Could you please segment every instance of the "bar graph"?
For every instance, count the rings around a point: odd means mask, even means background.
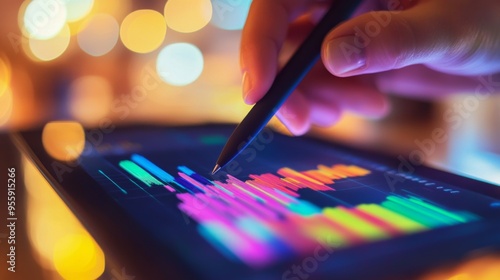
[[[336,164],[331,165],[319,164],[314,169],[298,171],[288,167],[283,167],[271,173],[249,175],[245,181],[230,175],[224,180],[212,180],[203,176],[186,166],[178,166],[175,174],[169,173],[147,158],[138,154],[134,154],[129,159],[119,161],[119,168],[128,176],[137,180],[148,188],[161,188],[177,197],[178,201],[177,208],[196,222],[198,231],[203,238],[224,255],[254,267],[262,267],[292,254],[306,253],[319,244],[335,248],[341,248],[445,226],[469,222],[478,219],[476,215],[463,211],[453,211],[432,203],[415,195],[404,195],[388,194],[382,202],[357,204],[353,206],[347,206],[332,202],[331,207],[321,207],[301,195],[306,191],[331,194],[336,192],[335,185],[343,180],[361,178],[370,175],[372,171],[356,165]]]

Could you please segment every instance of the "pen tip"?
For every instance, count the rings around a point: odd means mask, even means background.
[[[216,164],[212,172],[212,176],[213,175],[218,172],[221,168],[218,164]]]

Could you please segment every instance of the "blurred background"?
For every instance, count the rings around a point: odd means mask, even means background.
[[[15,166],[18,178],[17,196],[20,216],[18,232],[18,271],[14,274],[2,268],[0,272],[1,279],[132,279],[125,272],[106,269],[104,253],[52,189],[37,169],[12,146],[7,137],[9,132],[37,127],[51,129],[61,120],[88,127],[137,123],[188,124],[223,122],[239,122],[250,109],[241,99],[241,74],[239,68],[239,46],[241,31],[252,0],[26,0],[22,1],[3,1],[0,13],[0,149],[2,170]],[[483,99],[459,94],[448,99],[431,102],[392,97],[393,113],[381,120],[366,120],[354,115],[346,115],[337,125],[327,128],[314,128],[310,133],[322,138],[385,151],[395,155],[420,157],[427,164],[490,182],[500,184],[500,106],[500,99],[491,80],[478,78],[478,86],[491,87],[492,94]],[[500,272],[500,256],[477,253],[461,263],[423,273],[422,279],[498,279]],[[6,264],[6,228],[0,229],[1,263]],[[288,131],[274,119],[270,125],[284,134]],[[445,134],[443,141],[434,141],[437,130]],[[44,144],[48,148],[55,145],[50,138]],[[2,206],[6,198],[2,192]]]

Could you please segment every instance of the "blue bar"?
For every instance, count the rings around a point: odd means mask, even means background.
[[[193,175],[194,174],[196,173],[187,167],[185,166],[178,166],[178,170],[184,173],[189,176]]]
[[[144,157],[140,155],[134,153],[131,157],[132,161],[133,161],[151,173],[165,182],[169,182],[170,183],[174,182],[174,177],[166,172],[162,169]]]

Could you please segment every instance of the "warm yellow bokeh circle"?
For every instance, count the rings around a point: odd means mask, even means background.
[[[198,31],[207,25],[210,21],[212,17],[212,4],[210,0],[168,0],[165,6],[164,13],[168,27],[178,32],[187,33]]]
[[[167,27],[164,16],[159,12],[152,10],[145,9],[135,11],[126,16],[121,25],[120,32],[120,37],[125,47],[134,52],[141,53],[148,53],[154,51],[161,45],[165,38]]]

